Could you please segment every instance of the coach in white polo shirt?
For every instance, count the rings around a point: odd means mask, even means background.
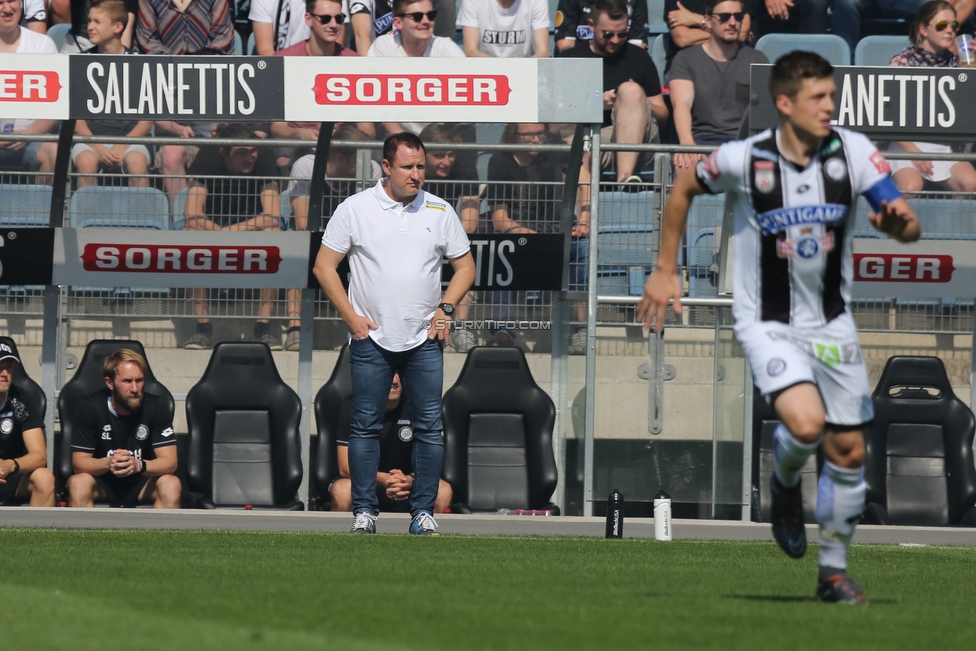
[[[414,435],[414,486],[410,497],[412,520],[408,531],[413,534],[437,535],[437,525],[432,516],[443,462],[441,403],[444,342],[448,341],[453,308],[474,282],[475,268],[467,237],[453,208],[445,201],[424,191],[426,150],[418,137],[403,131],[389,137],[384,144],[382,166],[385,176],[372,188],[352,196],[337,207],[326,228],[314,268],[315,276],[349,328],[353,397],[348,450],[354,515],[353,533],[374,533],[377,514],[376,476],[379,460],[379,434],[393,375],[398,372],[403,381]],[[348,296],[337,272],[338,264],[348,255],[351,273]],[[441,266],[446,256],[455,273],[441,298]]]

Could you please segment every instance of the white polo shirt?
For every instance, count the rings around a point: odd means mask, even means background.
[[[322,238],[323,245],[336,252],[348,255],[350,268],[349,299],[354,310],[380,326],[369,334],[378,346],[396,352],[414,349],[425,341],[430,321],[441,299],[441,269],[444,256],[452,260],[470,251],[469,241],[453,208],[445,201],[422,190],[413,201],[405,206],[388,196],[381,179],[374,187],[349,197],[337,207]]]

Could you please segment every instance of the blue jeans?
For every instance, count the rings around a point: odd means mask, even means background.
[[[843,38],[849,46],[852,59],[855,53],[855,49],[860,38],[862,16],[869,11],[874,15],[895,19],[914,20],[920,7],[926,0],[834,0],[832,6],[831,21],[831,32]]]
[[[368,512],[376,516],[379,512],[376,478],[380,458],[379,435],[394,373],[399,372],[414,434],[413,451],[414,482],[410,497],[411,513],[415,515],[420,511],[433,512],[443,464],[442,414],[443,354],[440,342],[431,338],[412,350],[394,353],[380,347],[368,338],[350,341],[352,388],[352,407],[348,449],[354,513]]]

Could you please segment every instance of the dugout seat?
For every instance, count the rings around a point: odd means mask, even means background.
[[[13,339],[6,336],[0,336],[0,355],[7,354],[7,350],[21,360],[21,364],[15,364],[13,370],[12,385],[18,388],[25,394],[32,396],[40,404],[41,418],[45,418],[47,407],[47,398],[43,390],[26,372],[23,367],[23,360]],[[26,500],[13,499],[6,502],[0,502],[0,506],[30,505]]]
[[[64,487],[68,479],[73,473],[71,445],[71,438],[75,425],[75,416],[80,400],[106,387],[101,370],[101,363],[105,357],[119,349],[125,348],[133,350],[147,359],[147,370],[145,376],[144,392],[160,397],[168,418],[172,420],[175,410],[175,404],[172,393],[156,379],[148,362],[145,350],[141,342],[134,340],[92,340],[87,346],[80,362],[72,378],[62,387],[58,399],[58,410],[60,421],[60,431],[55,434],[54,443],[54,466],[53,471],[60,486]]]
[[[303,510],[305,505],[296,498],[303,474],[299,428],[303,408],[298,395],[281,379],[268,346],[262,343],[223,342],[215,346],[203,377],[186,395],[186,415],[189,434],[187,472],[189,491],[202,495],[198,502],[201,508],[243,507]]]
[[[875,420],[865,433],[866,452],[865,473],[867,488],[865,520],[871,524],[918,525],[946,526],[953,525],[976,526],[976,470],[974,466],[973,445],[976,422],[972,411],[953,393],[942,361],[936,357],[895,356],[888,360],[873,395]]]
[[[771,522],[771,505],[770,480],[775,470],[773,434],[779,422],[773,409],[762,396],[757,387],[753,386],[753,407],[752,504],[752,520],[758,522]],[[818,447],[816,454],[810,456],[800,471],[805,522],[814,524],[819,475],[819,469],[822,465],[822,447]]]
[[[339,476],[336,449],[336,443],[341,409],[344,401],[352,395],[350,360],[351,355],[348,343],[341,348],[335,367],[329,379],[317,393],[314,402],[314,410],[318,435],[311,462],[311,473],[318,493],[320,505],[329,501],[329,486]]]
[[[558,508],[549,502],[557,484],[557,471],[552,444],[552,436],[555,419],[555,406],[547,394],[535,383],[522,350],[517,347],[475,347],[469,353],[456,382],[445,394],[443,400],[444,441],[445,445],[443,477],[452,486],[457,504],[451,506],[452,512],[496,511],[501,508],[548,510],[558,515]]]

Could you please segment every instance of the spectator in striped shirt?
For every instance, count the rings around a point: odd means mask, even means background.
[[[229,0],[139,0],[137,38],[140,49],[146,53],[160,55],[201,54],[232,54],[234,49],[234,31],[231,19],[231,9]]]

